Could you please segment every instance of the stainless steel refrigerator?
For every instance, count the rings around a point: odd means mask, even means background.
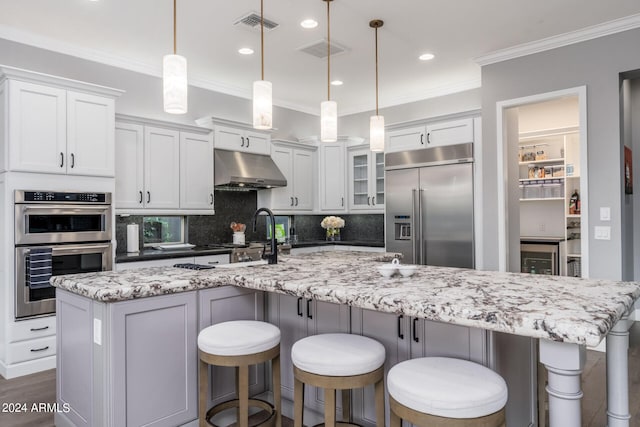
[[[385,155],[385,192],[386,200],[385,223],[386,251],[401,252],[404,256],[404,262],[418,264],[474,268],[473,175],[473,144],[460,144],[412,151],[389,153]]]

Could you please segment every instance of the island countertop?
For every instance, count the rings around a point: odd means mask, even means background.
[[[378,253],[341,252],[323,252],[281,257],[277,265],[269,265],[196,271],[167,267],[146,268],[119,272],[91,273],[54,277],[50,280],[54,286],[97,301],[110,302],[230,285],[309,298],[357,307],[531,337],[591,346],[597,345],[640,296],[640,283],[524,274],[441,267],[418,266],[414,275],[408,278],[399,277],[383,278],[377,269],[385,256]]]

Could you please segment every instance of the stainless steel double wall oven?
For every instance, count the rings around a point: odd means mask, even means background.
[[[15,209],[15,318],[19,319],[55,313],[55,288],[48,283],[49,277],[58,275],[111,270],[113,265],[112,244],[112,216],[111,193],[50,192],[17,190],[14,195]]]

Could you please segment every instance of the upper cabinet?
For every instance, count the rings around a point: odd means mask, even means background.
[[[303,211],[310,211],[314,209],[315,182],[314,178],[316,174],[315,159],[317,147],[289,141],[274,141],[271,145],[271,156],[274,161],[287,180],[287,186],[268,190],[259,190],[258,195],[259,204],[263,204],[280,213],[290,211],[294,212]]]
[[[467,118],[436,122],[429,122],[423,125],[399,128],[388,131],[385,152],[389,153],[394,152],[456,144],[469,143],[474,141],[474,133],[473,118]]]
[[[1,67],[0,72],[6,79],[2,85],[3,106],[6,110],[3,116],[7,139],[2,142],[7,146],[8,163],[3,162],[2,169],[14,171],[113,177],[115,172],[114,153],[114,137],[115,97],[120,95],[121,91],[6,67]]]
[[[214,190],[213,185],[213,142],[209,130],[192,127],[183,127],[167,123],[120,116],[116,126],[116,184],[115,207],[121,213],[142,210],[146,213],[159,212],[178,214],[183,211],[196,212],[203,214],[213,213]]]
[[[368,145],[363,145],[349,148],[348,153],[349,210],[365,210],[374,213],[384,211],[384,153],[375,153],[370,151]]]
[[[344,140],[333,143],[322,143],[319,147],[319,198],[319,209],[322,211],[341,212],[345,212],[347,208],[346,159],[346,148]]]
[[[214,133],[214,145],[216,149],[247,152],[251,153],[268,155],[272,152],[270,147],[271,137],[269,133],[256,131],[247,124],[209,117],[196,120],[197,125],[213,129]]]

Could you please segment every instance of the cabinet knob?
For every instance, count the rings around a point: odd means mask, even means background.
[[[413,333],[413,339],[415,342],[419,342],[419,338],[417,332],[417,321],[419,320],[418,318],[414,318],[413,321],[413,330],[412,335]]]
[[[298,206],[298,197],[295,197],[295,206]]]
[[[147,191],[147,203],[150,203],[150,193],[151,192]]]
[[[294,206],[294,198],[293,197],[289,197],[291,198],[291,202],[290,206]]]
[[[39,352],[44,351],[50,348],[48,347],[50,346],[46,346],[41,348],[35,349],[30,349],[31,352]]]
[[[307,316],[309,319],[313,319],[311,307],[311,301],[309,298],[307,301]]]
[[[376,205],[375,200],[375,196],[373,196],[372,199],[372,205],[375,206]]]
[[[423,146],[424,144],[424,135],[422,132],[420,135],[420,142]]]
[[[212,193],[210,193],[210,205],[213,205],[214,203],[214,194]]]
[[[427,144],[430,144],[431,140],[430,142],[430,133],[431,132],[427,133]]]
[[[250,141],[249,137],[246,137],[246,148],[249,148],[250,142]]]
[[[400,339],[404,339],[404,335],[402,329],[402,323],[403,315],[399,315],[397,318],[397,322],[398,338]]]
[[[143,202],[143,191],[139,191],[139,197],[140,195],[139,202],[141,205]]]
[[[370,195],[367,199],[367,202],[368,206],[371,206],[371,199]]]
[[[43,326],[45,327],[34,328],[30,328],[30,331],[33,332],[41,331],[49,329],[49,326]]]
[[[75,164],[75,157],[74,153],[71,153],[71,168],[74,168]]]
[[[63,168],[64,166],[64,153],[62,152],[60,152],[60,168]]]
[[[341,197],[341,206],[344,207],[344,197]]]
[[[241,137],[241,147],[244,147],[245,142],[245,138],[243,137]]]

